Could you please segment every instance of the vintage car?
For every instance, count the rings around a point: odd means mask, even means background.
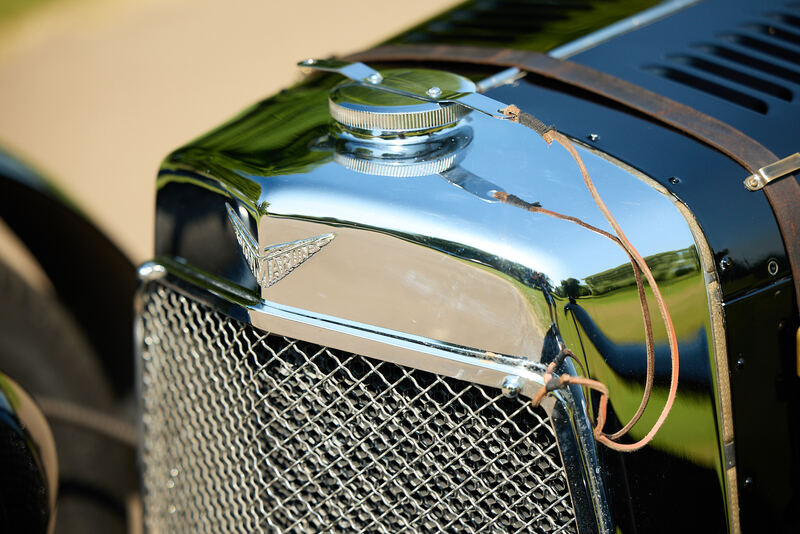
[[[799,389],[800,187],[794,175],[800,168],[800,3],[785,1],[702,0],[562,2],[471,0],[373,49],[348,57],[299,60],[303,81],[243,111],[238,117],[169,154],[157,175],[156,242],[152,260],[134,270],[124,256],[34,173],[9,157],[0,158],[0,216],[18,233],[47,271],[65,308],[40,302],[23,313],[11,298],[3,300],[4,331],[10,332],[0,369],[38,399],[54,428],[61,472],[61,498],[86,494],[147,532],[798,532]],[[41,418],[16,384],[0,379],[1,469],[0,521],[16,532],[45,531],[53,521],[53,459]],[[103,414],[135,390],[138,437]],[[72,525],[98,526],[102,513],[59,505]],[[75,426],[95,434],[91,448],[76,447]],[[88,347],[70,346],[72,329],[88,339]],[[122,498],[137,487],[142,506]]]

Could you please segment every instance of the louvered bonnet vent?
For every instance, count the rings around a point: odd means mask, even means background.
[[[783,0],[756,2],[710,0],[693,4],[671,16],[580,53],[570,59],[599,69],[691,106],[728,123],[754,138],[764,140],[775,137],[775,132],[793,131],[800,115],[800,3]],[[779,152],[796,151],[787,138],[782,144],[779,139],[770,148]],[[745,8],[733,5],[743,3]]]

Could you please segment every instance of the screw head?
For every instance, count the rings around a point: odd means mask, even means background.
[[[737,359],[736,364],[737,369],[743,369],[745,362],[744,358],[741,358],[741,357]]]
[[[379,84],[383,79],[383,78],[378,72],[371,74],[367,79],[368,82],[374,84]]]
[[[598,140],[599,139],[599,135],[595,133],[592,133],[588,135],[588,139],[593,142]]]
[[[316,63],[316,59],[312,58],[309,58],[303,61],[304,66],[305,65],[313,65]]]
[[[732,261],[729,256],[725,256],[720,260],[719,265],[721,271],[725,271],[729,269],[732,265]]]
[[[509,398],[513,398],[517,396],[521,390],[522,386],[522,379],[518,376],[510,375],[505,377],[501,389],[504,396]]]
[[[680,183],[681,182],[680,178],[676,177],[670,177],[668,180],[671,184],[676,185]]]
[[[768,262],[768,264],[767,268],[769,275],[773,276],[777,275],[779,270],[779,265],[777,261],[773,259]]]
[[[754,482],[753,477],[749,477],[749,476],[744,479],[743,483],[746,488],[752,486]]]
[[[434,87],[431,87],[426,91],[427,95],[433,98],[437,98],[442,95],[442,90],[438,87],[436,86],[432,86]]]
[[[747,181],[748,186],[752,188],[757,188],[759,185],[759,181],[757,177],[753,176],[751,176]]]

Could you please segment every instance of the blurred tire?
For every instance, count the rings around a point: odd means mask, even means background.
[[[35,397],[39,396],[65,400],[113,415],[123,413],[115,401],[97,358],[72,319],[55,298],[38,292],[4,264],[0,262],[0,369]],[[60,486],[55,534],[96,533],[122,534],[126,531],[125,498],[137,488],[135,452],[131,447],[73,424],[50,419],[50,423],[56,442],[60,475]]]

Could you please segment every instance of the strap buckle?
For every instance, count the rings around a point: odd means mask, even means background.
[[[744,184],[747,189],[751,191],[758,191],[771,182],[794,172],[800,169],[800,153],[796,153],[792,155],[761,168],[754,174],[745,179]]]

